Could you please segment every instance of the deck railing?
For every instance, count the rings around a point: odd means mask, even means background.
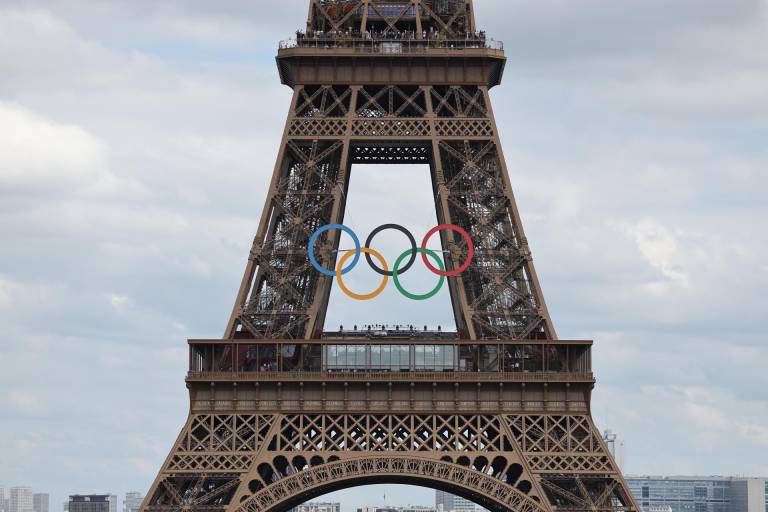
[[[262,372],[188,372],[187,380],[195,380],[214,381],[218,380],[233,381],[300,381],[304,380],[339,381],[421,381],[448,382],[459,381],[482,382],[482,381],[493,382],[505,381],[510,382],[547,382],[590,381],[594,379],[592,372],[439,372],[399,372],[377,371],[330,371],[324,372],[302,371],[266,371]]]
[[[306,36],[280,41],[279,50],[285,50],[297,48],[322,49],[341,49],[350,50],[354,53],[383,54],[403,54],[426,53],[431,51],[462,50],[488,50],[495,54],[503,55],[504,51],[503,43],[492,39],[478,38],[473,37],[450,39],[390,38],[375,38],[336,36],[322,35],[324,36]]]

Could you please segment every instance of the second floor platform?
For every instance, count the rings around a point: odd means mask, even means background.
[[[429,339],[407,339],[355,338],[341,336],[336,339],[308,340],[190,340],[190,365],[187,381],[301,381],[322,381],[409,382],[420,381],[443,382],[594,382],[591,367],[591,341],[564,340],[462,340],[445,338]]]
[[[371,84],[382,83],[421,84],[442,83],[483,85],[491,87],[500,83],[506,59],[502,42],[487,37],[484,32],[455,32],[403,29],[395,29],[386,26],[380,29],[361,30],[352,28],[296,32],[295,37],[279,42],[277,61],[282,82],[292,87],[298,84]]]

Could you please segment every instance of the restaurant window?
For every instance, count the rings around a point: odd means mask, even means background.
[[[452,345],[415,345],[415,369],[422,371],[449,371],[453,370],[454,349]]]
[[[410,368],[410,353],[408,345],[370,345],[370,369],[380,371],[408,371]]]
[[[344,370],[365,369],[366,365],[365,355],[366,353],[366,346],[362,345],[328,345],[326,353],[328,370]]]

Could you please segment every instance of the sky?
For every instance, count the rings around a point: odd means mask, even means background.
[[[188,404],[184,383],[187,339],[222,336],[262,209],[291,93],[279,83],[274,61],[277,43],[303,25],[306,1],[155,1],[0,0],[0,486],[27,485],[51,493],[54,512],[69,493],[146,491],[185,420]],[[707,474],[768,476],[768,349],[766,345],[768,214],[768,2],[762,0],[476,0],[477,25],[505,43],[508,60],[502,85],[491,92],[512,182],[548,306],[561,339],[595,339],[593,413],[599,428],[612,428],[626,443],[626,472],[633,474]],[[433,225],[426,168],[355,167],[346,221],[363,235],[379,223],[400,222],[419,234]],[[374,304],[351,303],[333,291],[327,325],[378,322],[451,325],[446,293],[414,308],[390,289]],[[389,502],[430,503],[431,492],[411,488],[388,490]],[[357,488],[343,495],[346,510],[383,498],[383,491]],[[353,289],[365,289],[367,276],[349,280]]]

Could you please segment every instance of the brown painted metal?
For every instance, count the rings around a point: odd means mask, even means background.
[[[640,511],[591,419],[591,342],[557,340],[514,198],[488,91],[501,80],[505,60],[502,47],[476,32],[472,0],[311,0],[305,33],[278,49],[277,63],[282,81],[294,90],[265,206],[223,340],[190,340],[190,415],[143,504],[142,512],[255,512],[283,510],[331,490],[374,482],[412,483],[452,491],[495,511]],[[397,330],[382,338],[369,330],[330,333],[323,330],[332,281],[311,268],[307,254],[308,237],[322,224],[342,223],[350,173],[354,163],[390,164],[419,163],[430,165],[438,220],[459,225],[470,233],[476,246],[474,262],[461,276],[448,280],[457,334]],[[321,237],[314,251],[327,269],[335,265],[340,233],[333,231]],[[449,268],[463,259],[468,247],[450,231],[440,233]],[[410,355],[399,367],[378,368],[372,358],[385,349]],[[415,358],[429,348],[452,359],[428,371]],[[342,345],[363,358],[354,367],[338,366],[331,360]]]

